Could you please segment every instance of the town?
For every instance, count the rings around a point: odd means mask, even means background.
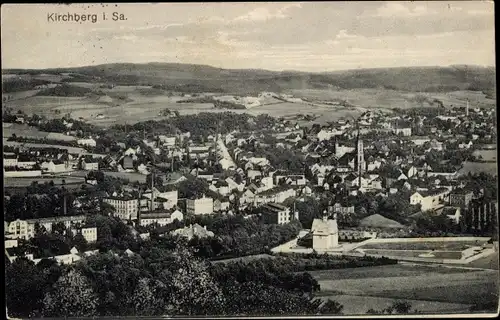
[[[88,256],[109,251],[133,256],[140,246],[137,240],[185,238],[198,256],[215,261],[240,257],[279,254],[320,254],[432,262],[450,260],[466,262],[486,256],[497,250],[489,240],[496,236],[497,190],[496,175],[468,168],[469,164],[492,164],[491,149],[496,147],[496,111],[470,107],[467,102],[467,107],[444,109],[429,107],[395,111],[391,114],[378,110],[364,112],[357,119],[349,118],[325,125],[300,125],[296,122],[263,115],[255,117],[224,112],[172,117],[166,120],[114,126],[106,130],[69,117],[48,120],[35,114],[28,115],[20,111],[6,110],[3,115],[4,145],[4,174],[5,246],[11,262],[23,256],[37,264],[49,258],[68,266]],[[375,244],[384,239],[400,239],[448,237],[457,239],[477,245],[467,252],[464,247],[451,253],[432,246],[413,256]],[[249,226],[259,231],[250,234]]]
[[[498,211],[497,118],[494,4],[490,1],[379,1],[307,2],[185,3],[7,4],[2,6],[2,118],[6,319],[188,317],[354,317],[498,315],[500,284]]]

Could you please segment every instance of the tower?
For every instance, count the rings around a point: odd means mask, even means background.
[[[357,139],[356,154],[357,152],[356,163],[356,167],[358,175],[359,183],[358,187],[361,187],[361,177],[363,173],[364,163],[364,149],[363,142],[360,136],[359,126],[358,125]]]
[[[469,115],[469,99],[467,99],[466,110],[466,117],[470,116]]]

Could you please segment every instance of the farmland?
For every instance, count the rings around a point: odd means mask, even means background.
[[[155,94],[146,93],[152,87],[140,86],[118,86],[111,89],[107,88],[101,88],[91,83],[77,83],[80,86],[101,92],[101,95],[90,95],[79,97],[32,96],[15,93],[19,95],[6,104],[15,110],[21,110],[27,113],[35,113],[52,118],[56,118],[68,113],[75,119],[81,118],[90,123],[103,126],[114,124],[134,123],[139,121],[165,119],[158,114],[165,109],[177,111],[182,115],[203,112],[222,112],[228,110],[222,109],[215,109],[212,103],[177,103],[186,97],[175,95],[157,89]],[[339,118],[358,115],[367,109],[373,108],[380,109],[390,112],[392,108],[408,108],[422,106],[412,98],[417,94],[384,89],[352,89],[348,90],[338,89],[321,90],[306,89],[288,91],[295,96],[307,99],[309,102],[279,102],[255,106],[251,108],[231,111],[238,113],[247,113],[252,115],[267,114],[277,117],[302,114],[316,115],[321,123],[337,120]],[[481,94],[469,91],[465,92],[453,92],[444,94],[426,93],[429,99],[439,96],[444,102],[445,107],[458,106],[464,106],[466,97],[475,97],[485,106],[494,106],[494,101],[486,98]],[[339,100],[346,101],[356,107],[332,106],[322,102]],[[95,118],[99,114],[103,114],[103,118]]]
[[[333,73],[313,74],[290,72],[274,72],[262,70],[224,70],[206,66],[151,63],[147,64],[115,64],[68,69],[31,71],[31,75],[21,70],[6,70],[3,74],[3,81],[11,84],[3,94],[10,96],[5,106],[28,113],[37,113],[54,119],[70,112],[73,118],[82,118],[90,123],[103,126],[114,124],[134,123],[138,121],[162,119],[159,113],[167,108],[181,114],[191,114],[201,112],[222,112],[226,109],[215,109],[211,103],[176,103],[189,98],[193,94],[225,96],[231,99],[231,95],[256,97],[260,93],[266,91],[292,95],[308,101],[281,102],[269,97],[245,110],[230,110],[256,115],[265,113],[274,116],[283,116],[315,114],[319,123],[357,114],[371,108],[383,109],[419,107],[429,102],[421,102],[415,96],[424,97],[424,101],[441,100],[445,108],[453,106],[465,106],[467,98],[473,107],[495,107],[495,101],[490,98],[494,89],[494,70],[487,68],[464,67],[456,66],[445,68],[406,68],[341,71]],[[42,89],[36,89],[35,85],[41,81],[50,82]],[[338,106],[326,105],[325,102],[341,102]],[[450,83],[450,87],[441,87],[444,82]],[[65,87],[54,90],[56,84]],[[349,106],[344,108],[343,101]]]
[[[458,174],[461,175],[466,175],[470,172],[472,174],[483,172],[497,176],[498,174],[498,170],[497,163],[495,162],[471,162],[467,161],[463,163],[463,167],[459,170]]]
[[[309,272],[321,283],[321,296],[332,296],[335,300],[338,295],[340,301],[344,302],[346,314],[366,313],[373,303],[381,301],[388,304],[395,300],[410,300],[414,308],[422,312],[435,312],[444,309],[448,309],[452,312],[466,311],[470,305],[481,302],[485,299],[492,297],[498,299],[498,270],[474,270],[455,268],[447,268],[439,266],[429,266],[407,265],[398,264],[389,266],[322,271],[315,271]],[[379,310],[380,305],[375,304]]]

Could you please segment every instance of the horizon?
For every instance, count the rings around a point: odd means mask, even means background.
[[[265,71],[279,73],[291,72],[304,73],[311,73],[316,74],[354,71],[371,70],[396,69],[425,68],[444,68],[463,67],[482,68],[486,69],[491,68],[496,68],[496,65],[479,65],[463,63],[464,64],[438,65],[398,66],[386,67],[376,67],[378,66],[363,68],[330,70],[320,71],[289,70],[276,70],[257,68],[226,68],[205,64],[171,62],[164,62],[153,61],[149,62],[142,62],[138,63],[132,62],[113,62],[90,65],[85,65],[70,67],[40,68],[1,68],[2,71],[20,70],[29,71],[49,71],[63,69],[61,70],[84,68],[92,68],[109,65],[146,65],[150,64],[169,65],[185,65],[205,67],[224,70]]]
[[[69,5],[27,4],[19,5],[7,4],[2,7],[2,69],[41,69],[78,68],[113,63],[174,63],[212,66],[216,68],[237,70],[248,69],[281,72],[291,71],[317,73],[364,69],[418,67],[445,67],[453,65],[495,66],[494,7],[492,1],[454,1],[446,2],[424,1],[412,2],[394,1],[378,2],[316,2],[224,3],[188,3],[118,4],[73,4]],[[96,15],[96,21],[77,22],[51,21],[51,17],[66,13],[82,15]],[[123,15],[120,20],[112,21],[113,11]]]

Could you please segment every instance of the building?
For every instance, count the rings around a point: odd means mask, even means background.
[[[462,208],[467,208],[469,205],[473,198],[473,192],[471,191],[467,191],[463,189],[459,189],[450,193],[449,200],[449,202],[450,206],[454,206]]]
[[[3,157],[3,167],[16,167],[18,164],[18,156],[14,153],[8,153],[4,152]]]
[[[313,249],[317,251],[327,251],[338,247],[338,241],[339,235],[337,221],[335,216],[332,220],[325,215],[322,219],[314,219],[312,225],[311,230],[313,237]]]
[[[59,160],[53,160],[49,162],[46,161],[41,164],[42,171],[50,173],[56,173],[67,172],[72,170],[71,166],[69,164]]]
[[[97,240],[97,228],[95,227],[81,227],[83,228],[78,228],[72,229],[72,232],[75,237],[77,234],[81,234],[87,242],[88,243],[95,243]]]
[[[279,204],[275,203],[268,203],[262,207],[262,216],[264,221],[268,223],[277,224],[285,224],[290,222],[295,219],[298,220],[298,213],[292,213],[289,208]]]
[[[173,223],[175,220],[182,221],[184,216],[178,209],[173,212],[162,212],[140,213],[140,226],[148,226],[154,224],[158,224],[158,226],[164,226]]]
[[[94,139],[90,138],[86,139],[81,139],[77,140],[77,143],[80,145],[88,146],[92,147],[96,147],[96,141]]]
[[[399,135],[401,135],[407,137],[412,135],[412,132],[411,127],[404,127],[400,128],[394,128],[393,130],[394,134]]]
[[[414,205],[421,204],[421,211],[433,210],[437,209],[443,206],[446,198],[450,193],[449,189],[443,188],[432,190],[420,190],[413,193],[410,197],[410,204]]]
[[[137,219],[138,207],[138,199],[127,196],[121,197],[112,197],[104,198],[103,201],[111,205],[116,209],[114,215],[122,220],[133,220]]]
[[[212,231],[208,231],[206,227],[207,226],[202,227],[198,224],[194,224],[194,225],[187,226],[183,228],[172,231],[172,234],[187,238],[188,242],[190,240],[194,237],[203,238],[214,237],[214,233]]]
[[[22,220],[18,219],[14,221],[8,222],[5,223],[5,229],[7,236],[11,239],[22,239],[27,240],[33,238],[35,235],[35,225],[37,224],[41,227],[45,228],[46,232],[51,232],[54,224],[58,223],[62,223],[66,228],[71,229],[73,228],[75,224],[82,224],[85,220],[85,216],[82,215],[78,216],[66,216],[47,218],[34,219]]]
[[[203,197],[198,199],[187,199],[186,202],[186,212],[189,214],[199,215],[208,214],[212,214],[214,209],[214,203],[212,198],[208,198],[203,195]]]
[[[355,213],[355,209],[354,206],[344,206],[337,202],[333,206],[329,207],[330,214],[331,213],[338,213],[344,215],[354,214]]]
[[[99,163],[97,161],[93,162],[90,162],[82,161],[81,166],[83,170],[90,171],[98,171],[99,169]]]

